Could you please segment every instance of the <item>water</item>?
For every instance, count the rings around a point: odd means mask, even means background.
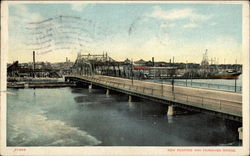
[[[225,120],[201,113],[191,113],[183,115],[170,116],[166,116],[167,106],[155,102],[135,100],[135,102],[127,102],[128,98],[126,95],[111,92],[111,96],[105,96],[105,89],[94,89],[90,92],[85,88],[68,88],[36,89],[7,89],[14,94],[7,94],[7,146],[221,146],[228,145],[239,146],[237,128],[241,126],[240,124],[232,121]]]
[[[174,82],[175,85],[189,86],[203,88],[207,88],[211,89],[228,91],[235,92],[242,92],[242,76],[241,74],[237,80],[236,78],[236,87],[235,84],[235,79],[175,79]],[[171,84],[171,79],[159,80],[160,79],[156,80],[148,80],[146,81],[151,81],[164,83]]]

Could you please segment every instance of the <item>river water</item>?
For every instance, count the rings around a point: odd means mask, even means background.
[[[86,88],[74,88],[66,87],[64,88],[49,88],[33,89],[29,88],[23,89],[7,89],[12,93],[7,95],[7,146],[225,146],[239,146],[237,128],[242,126],[240,123],[226,120],[202,113],[191,113],[173,116],[167,116],[167,106],[157,103],[149,101],[137,100],[133,102],[128,102],[128,97],[125,95],[111,92],[109,96],[105,95],[105,89],[93,89],[90,91]]]
[[[175,79],[174,81],[174,85],[191,86],[193,87],[206,88],[218,90],[228,91],[233,92],[237,92],[241,93],[242,91],[242,75],[241,75],[237,78],[239,79]],[[161,83],[173,84],[171,79],[158,79],[152,80],[154,79],[149,79],[145,81],[151,81]]]

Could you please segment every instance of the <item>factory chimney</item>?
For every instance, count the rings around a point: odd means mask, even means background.
[[[35,77],[35,51],[33,51],[33,77]]]

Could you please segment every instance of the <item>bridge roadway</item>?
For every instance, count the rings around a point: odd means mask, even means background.
[[[191,87],[181,86],[175,86],[173,91],[172,85],[159,83],[136,80],[127,79],[100,75],[89,76],[77,75],[70,75],[65,77],[65,81],[81,82],[102,87],[108,89],[113,90],[124,93],[130,95],[152,100],[153,101],[161,102],[167,104],[171,106],[175,106],[183,108],[190,110],[208,113],[223,117],[229,119],[237,121],[242,122],[242,94],[233,92],[222,91],[209,89]]]

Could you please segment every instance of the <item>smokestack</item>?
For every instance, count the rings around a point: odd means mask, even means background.
[[[155,65],[154,62],[154,57],[152,57],[152,61],[153,67]]]
[[[35,51],[33,51],[33,70],[35,70]]]
[[[33,77],[35,77],[35,51],[33,51]]]

